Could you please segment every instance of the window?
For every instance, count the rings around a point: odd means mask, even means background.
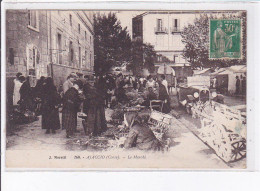
[[[85,40],[87,40],[87,32],[85,30]]]
[[[28,27],[34,30],[38,31],[39,27],[39,23],[38,12],[34,10],[30,10],[29,12],[28,10],[28,21],[29,19]]]
[[[87,58],[87,50],[85,50],[85,67],[89,66],[88,65]]]
[[[177,32],[180,31],[179,23],[179,19],[173,19],[173,32]]]
[[[59,33],[58,32],[57,39],[57,47],[58,51],[57,49],[58,53],[58,62],[61,66],[62,62],[62,50],[63,52],[62,45],[62,35]]]
[[[14,65],[14,49],[13,48],[9,48],[9,61],[11,65]]]
[[[35,69],[35,68],[37,64],[38,66],[40,57],[37,47],[33,47],[32,52],[32,62],[33,60],[32,64],[34,65],[32,65],[34,69]]]
[[[42,70],[40,66],[39,68],[40,58],[40,53],[37,47],[31,44],[27,46],[26,47],[26,56],[27,62],[26,67],[29,75],[35,76],[32,78],[37,79],[35,78],[40,77]],[[37,84],[32,84],[33,86]]]
[[[158,31],[162,31],[163,29],[162,23],[162,19],[157,19],[157,29]]]
[[[72,15],[71,14],[69,15],[70,19],[70,26],[72,26]]]
[[[92,39],[90,35],[90,45],[92,43]]]
[[[36,51],[34,47],[33,49],[33,68],[35,68],[36,64],[35,59],[36,61]]]
[[[92,57],[91,52],[89,56],[91,56],[89,58],[90,66],[92,66]]]
[[[82,66],[81,60],[82,62],[81,57],[81,47],[79,47],[79,54],[78,52],[79,59],[78,57],[79,61],[79,68],[83,67]]]
[[[74,56],[74,53],[72,40],[71,42],[70,40],[69,49],[70,63],[70,65],[72,65],[74,58],[73,60]]]
[[[78,32],[80,35],[80,29],[81,31],[80,25],[79,23],[78,26]]]

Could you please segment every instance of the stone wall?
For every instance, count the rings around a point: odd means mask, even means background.
[[[47,45],[47,28],[46,15],[46,11],[39,11],[39,31],[34,30],[28,27],[29,22],[28,11],[26,10],[7,10],[6,15],[6,55],[7,61],[6,66],[6,70],[7,77],[14,77],[17,72],[22,72],[26,77],[28,74],[27,67],[27,59],[26,48],[30,43],[38,49],[40,55],[39,60],[40,67],[44,69],[43,73],[46,74],[48,69],[46,68],[48,60]],[[10,61],[10,49],[13,49],[14,62],[12,64]]]
[[[28,56],[27,55],[27,50],[28,45],[33,45],[31,46],[37,47],[39,54],[39,66],[42,70],[43,75],[47,75],[47,65],[48,61],[47,44],[47,32],[46,11],[39,11],[39,24],[38,31],[32,29],[28,27],[29,23],[28,10],[7,10],[6,15],[6,72],[7,80],[6,78],[7,95],[13,95],[13,80],[17,72],[21,72],[24,76],[28,76],[27,63]],[[12,96],[7,96],[7,104],[12,104]]]
[[[39,79],[42,76],[51,76],[50,63],[53,63],[53,77],[56,85],[59,85],[72,71],[81,72],[85,75],[93,72],[94,62],[93,16],[92,12],[74,11],[50,11],[38,10],[37,13],[38,27],[34,28],[29,25],[29,10],[7,10],[6,15],[6,64],[7,86],[9,88],[17,72],[21,72],[25,76],[29,76],[29,66],[32,61],[32,57],[31,53],[33,49],[37,50],[38,63],[35,67],[35,80]],[[58,55],[59,52],[57,43],[58,41],[58,34],[61,35],[61,53],[62,61],[60,65]],[[72,42],[73,48],[73,62],[70,58],[70,42]],[[79,46],[81,50],[81,65],[79,59]],[[8,90],[8,93],[12,94],[12,90]],[[79,30],[79,24],[80,26],[80,33]]]

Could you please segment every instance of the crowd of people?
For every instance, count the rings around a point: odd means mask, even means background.
[[[126,103],[129,101],[126,95],[128,86],[136,91],[147,91],[146,98],[142,105],[149,106],[149,101],[160,99],[163,103],[163,112],[166,113],[170,112],[170,102],[167,82],[164,75],[160,76],[159,79],[156,77],[148,76],[147,78],[131,76],[124,76],[121,74],[116,75],[108,74],[95,77],[92,81],[88,79],[88,76],[84,76],[80,73],[71,73],[67,78],[63,85],[57,88],[54,83],[53,79],[50,77],[41,77],[37,82],[35,87],[31,87],[29,77],[24,77],[21,73],[17,73],[14,83],[13,103],[14,107],[18,107],[22,111],[32,111],[42,116],[42,129],[46,129],[46,134],[54,133],[61,128],[66,130],[66,137],[71,138],[78,131],[77,124],[78,112],[83,112],[85,115],[83,127],[86,135],[98,136],[107,129],[105,114],[105,108],[114,106],[119,103]],[[62,117],[60,122],[59,112]]]

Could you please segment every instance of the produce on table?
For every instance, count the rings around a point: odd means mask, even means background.
[[[229,107],[225,105],[214,102],[212,102],[211,107],[212,111],[207,113],[203,112],[200,113],[201,124],[201,128],[199,130],[199,137],[212,148],[213,148],[218,156],[227,162],[234,162],[246,157],[246,118],[242,116],[240,111]]]

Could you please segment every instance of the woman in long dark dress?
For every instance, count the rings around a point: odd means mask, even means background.
[[[67,129],[66,130],[66,136],[67,138],[71,138],[74,134],[76,132],[77,122],[77,112],[79,112],[80,108],[81,101],[81,97],[79,92],[82,88],[83,86],[83,82],[80,80],[76,80],[73,84],[73,86],[69,88],[66,92],[63,97],[63,103],[62,118],[63,128]]]
[[[30,85],[29,77],[27,77],[25,81],[22,85],[20,89],[20,100],[19,102],[22,110],[24,111],[28,110],[34,112],[35,108],[34,98],[32,89]]]
[[[33,94],[35,99],[36,105],[36,112],[35,110],[36,115],[40,115],[41,113],[42,99],[43,101],[44,90],[43,86],[45,81],[45,77],[44,76],[40,76],[42,77],[38,80],[36,85],[33,90]]]
[[[165,113],[169,113],[171,109],[170,106],[170,98],[168,93],[167,92],[166,87],[161,83],[163,82],[159,81],[159,100],[162,100],[163,101],[163,105],[162,112]]]
[[[37,98],[42,98],[43,92],[44,92],[43,85],[46,79],[44,76],[41,76],[39,80],[37,82],[35,87],[34,88],[33,93],[34,91],[34,96]]]
[[[86,121],[84,123],[84,128],[86,135],[92,135],[97,136],[99,135],[107,129],[107,126],[105,116],[105,108],[104,95],[97,88],[97,87],[92,86],[89,84],[85,84],[83,90],[84,96],[85,94],[85,99],[83,105],[83,110],[87,115]]]
[[[49,134],[51,130],[54,134],[59,127],[60,129],[60,124],[58,106],[61,101],[61,99],[53,82],[53,79],[49,77],[45,80],[44,86],[43,84],[44,93],[42,97],[43,98],[42,103],[42,129],[46,129],[47,130],[46,133]]]

